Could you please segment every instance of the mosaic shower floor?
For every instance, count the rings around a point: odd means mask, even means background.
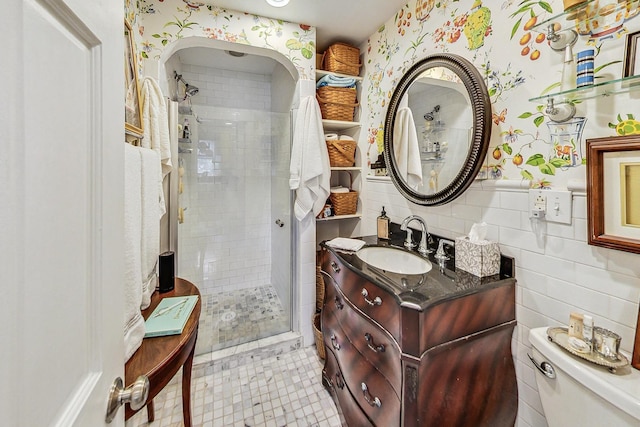
[[[206,353],[256,340],[290,330],[290,321],[288,307],[284,307],[273,286],[265,284],[265,286],[249,288],[231,291],[224,291],[213,294],[202,294],[202,310],[200,318],[198,337],[196,345],[196,355]]]

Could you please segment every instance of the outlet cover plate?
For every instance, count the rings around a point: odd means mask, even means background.
[[[532,211],[539,196],[545,197],[546,205],[544,220],[558,223],[571,224],[572,220],[572,191],[542,190],[532,189],[529,193],[529,202],[530,211]]]

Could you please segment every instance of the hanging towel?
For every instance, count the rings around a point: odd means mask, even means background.
[[[399,108],[396,114],[395,126],[393,132],[393,141],[394,153],[397,164],[399,175],[406,181],[410,188],[415,189],[422,185],[422,169],[417,134],[411,109],[408,106],[408,101],[406,93],[400,103]]]
[[[315,217],[323,208],[329,194],[330,180],[330,163],[322,126],[322,120],[319,106],[314,96],[307,96],[301,102],[296,118],[290,166],[290,189],[296,190],[296,199],[294,205],[294,212],[297,219],[301,222],[311,211]]]
[[[124,323],[125,363],[141,345],[145,332],[144,320],[141,313],[142,290],[141,275],[141,220],[141,158],[139,149],[129,144],[125,144],[124,169],[125,173],[124,210],[124,258],[125,316]]]
[[[157,281],[156,270],[158,258],[160,251],[160,221],[162,214],[160,207],[160,198],[161,180],[159,156],[156,151],[144,148],[139,148],[141,157],[141,186],[142,190],[141,203],[141,270],[142,294],[141,309],[145,309],[150,305],[151,296],[155,290]]]
[[[168,113],[165,99],[157,82],[152,77],[146,77],[143,81],[141,95],[143,127],[144,136],[141,143],[141,147],[153,149],[159,154],[161,165],[161,178],[167,175],[172,169],[170,137],[169,128]],[[162,216],[166,211],[166,205],[164,197],[164,193],[161,188],[161,200],[160,198]],[[162,179],[160,181],[160,187],[162,187]]]

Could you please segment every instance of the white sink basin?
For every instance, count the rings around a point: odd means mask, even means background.
[[[428,260],[420,256],[400,249],[390,247],[371,246],[360,249],[356,252],[356,256],[361,259],[365,263],[388,272],[403,274],[422,274],[431,270],[432,266]]]

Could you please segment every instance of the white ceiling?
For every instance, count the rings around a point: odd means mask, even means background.
[[[393,16],[401,8],[406,4],[407,0],[291,0],[287,6],[276,8],[267,4],[265,0],[205,0],[205,3],[225,8],[271,18],[280,19],[291,22],[311,25],[317,28],[317,46],[319,51],[323,51],[332,43],[340,41],[357,46],[366,41],[368,37],[376,32],[378,28]]]

